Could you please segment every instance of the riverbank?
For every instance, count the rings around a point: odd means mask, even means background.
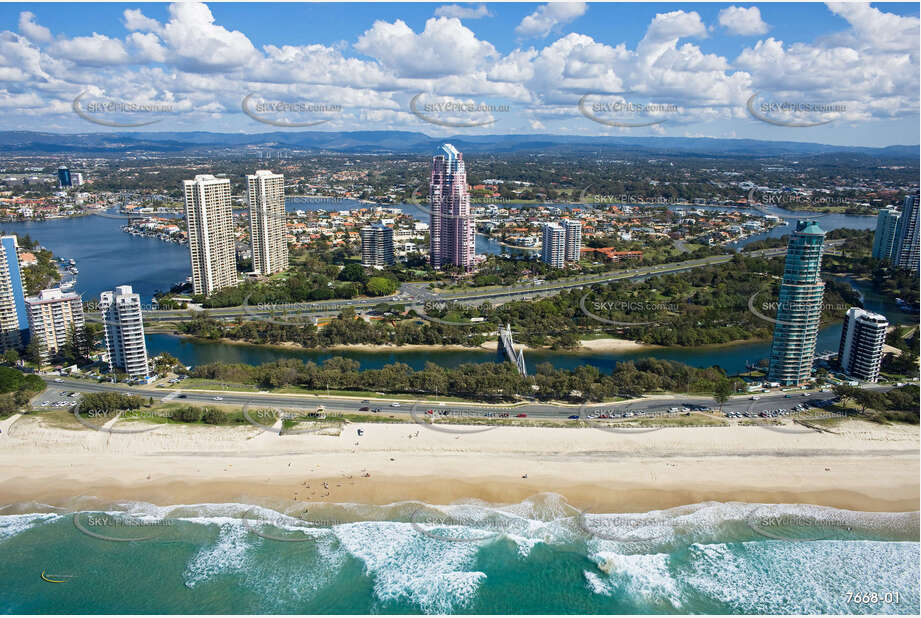
[[[348,424],[336,435],[280,435],[249,427],[160,426],[141,434],[112,434],[92,431],[79,425],[28,415],[17,420],[0,437],[0,467],[5,473],[0,499],[6,503],[34,500],[63,506],[76,496],[92,496],[105,502],[142,501],[161,505],[218,502],[277,505],[281,502],[346,502],[382,504],[411,500],[440,504],[472,499],[495,503],[517,502],[539,493],[558,493],[574,506],[608,512],[639,512],[707,501],[812,504],[862,511],[917,511],[919,498],[919,434],[917,426],[883,426],[855,420],[836,425],[835,433],[787,434],[755,427],[676,428],[636,434],[612,433],[589,428],[500,428],[472,434],[444,433],[414,424]]]
[[[270,349],[316,351],[356,351],[374,353],[384,353],[394,351],[466,351],[481,350],[496,351],[498,347],[498,340],[487,341],[478,346],[423,344],[341,344],[319,348],[306,348],[294,342],[284,342],[272,344],[256,343],[227,338],[207,339],[179,332],[173,329],[161,329],[151,328],[146,332],[173,335],[188,341],[208,342]],[[560,353],[601,352],[623,352],[655,349],[664,347],[629,340],[610,338],[580,340],[580,347],[553,351]],[[548,347],[533,347],[516,343],[516,349],[522,349],[527,352],[552,350]]]

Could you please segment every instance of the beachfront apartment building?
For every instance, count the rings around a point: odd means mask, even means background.
[[[26,343],[28,336],[28,318],[25,305],[25,297],[21,273],[21,266],[16,235],[0,236],[0,353],[9,349],[17,349]]]
[[[237,282],[234,230],[232,212],[230,180],[209,175],[196,175],[194,179],[183,181],[183,187],[191,264],[193,293],[207,296],[222,288],[235,286]]]
[[[887,329],[889,324],[887,317],[852,306],[846,313],[839,347],[838,362],[842,370],[846,375],[869,382],[878,382]]]
[[[25,345],[29,340],[29,317],[26,313],[26,295],[22,280],[22,269],[27,263],[23,261],[23,256],[31,256],[34,264],[36,258],[30,253],[23,254],[19,250],[19,244],[16,236],[10,235],[8,236],[0,236],[0,259],[6,262],[6,269],[9,279],[9,288],[13,296],[13,306],[16,312],[16,319],[19,325],[19,345]],[[5,302],[0,300],[0,308]]]
[[[253,271],[260,275],[269,275],[284,271],[288,268],[289,260],[287,241],[284,184],[284,176],[267,170],[257,170],[254,174],[246,176],[246,191],[249,208]]]
[[[81,297],[76,292],[65,292],[58,288],[41,290],[37,296],[25,298],[25,302],[31,338],[38,342],[42,359],[45,360],[55,355],[69,342],[83,342],[85,322]]]
[[[788,243],[783,276],[780,289],[769,364],[768,379],[784,385],[800,385],[811,377],[816,341],[823,303],[824,285],[820,273],[825,234],[815,221],[802,220],[797,223]]]
[[[892,260],[893,249],[895,246],[895,239],[900,213],[897,209],[880,209],[877,216],[877,220],[872,249],[872,257],[881,260]]]
[[[919,254],[919,217],[921,213],[919,209],[919,195],[905,197],[894,240],[892,263],[896,266],[914,272],[918,272],[920,255]]]
[[[581,222],[569,219],[565,219],[562,223],[565,234],[565,254],[564,258],[566,262],[579,262],[581,253],[582,226]]]
[[[394,264],[394,231],[391,227],[381,224],[366,225],[360,229],[362,266],[377,268],[382,268]]]
[[[132,286],[123,285],[115,287],[114,291],[105,291],[100,294],[100,303],[99,308],[103,318],[105,341],[111,371],[120,370],[135,378],[143,378],[149,376],[149,367],[140,297],[137,293],[133,293]]]
[[[563,227],[554,222],[544,224],[542,231],[542,238],[541,261],[555,268],[564,268],[566,259],[566,232]]]
[[[475,259],[475,240],[473,219],[470,209],[470,200],[466,179],[465,166],[462,155],[453,145],[445,143],[439,148],[432,160],[429,194],[430,214],[430,262],[433,268],[439,269],[447,265],[455,265],[467,272],[473,271]]]

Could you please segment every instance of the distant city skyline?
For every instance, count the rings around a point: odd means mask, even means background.
[[[5,120],[0,129],[76,133],[119,130],[254,133],[297,127],[320,131],[377,130],[421,131],[434,135],[534,134],[742,138],[878,147],[917,142],[919,122],[918,4],[723,3],[678,5],[649,3],[343,4],[40,4],[0,4],[0,29],[5,37],[0,55],[0,98]],[[775,107],[789,105],[823,106],[805,120]],[[642,112],[610,113],[610,105],[619,106]]]

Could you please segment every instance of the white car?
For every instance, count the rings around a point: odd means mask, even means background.
[[[61,383],[64,381],[60,378],[55,378],[53,381],[56,383]]]
[[[395,402],[391,404],[390,403],[390,408],[391,407],[395,408],[400,407],[401,404],[399,402]]]
[[[216,395],[213,399],[213,400],[218,401],[223,401],[223,397],[217,396]]]

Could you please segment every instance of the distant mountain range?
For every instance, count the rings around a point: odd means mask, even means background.
[[[657,137],[594,137],[539,134],[533,135],[465,135],[437,138],[418,132],[394,131],[306,132],[276,132],[253,134],[198,132],[137,132],[64,134],[24,131],[2,131],[0,135],[0,149],[8,153],[27,154],[85,154],[112,155],[143,152],[167,154],[217,153],[229,149],[281,150],[290,149],[317,152],[393,154],[423,154],[431,152],[441,143],[450,142],[464,153],[533,153],[537,152],[582,154],[595,153],[600,154],[741,157],[778,156],[861,155],[877,158],[918,160],[919,145],[897,145],[880,148],[836,146],[815,143],[742,139]]]

